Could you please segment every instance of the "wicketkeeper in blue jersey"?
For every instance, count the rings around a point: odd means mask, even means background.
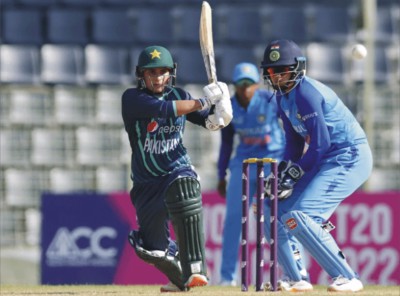
[[[151,46],[144,49],[139,56],[136,72],[138,87],[126,89],[122,97],[122,115],[132,151],[131,168],[131,177],[134,184],[130,194],[136,212],[139,229],[129,233],[129,240],[138,256],[146,262],[153,265],[167,276],[171,282],[161,288],[161,292],[171,292],[186,291],[192,287],[208,285],[205,246],[203,227],[202,204],[200,184],[182,141],[186,120],[213,131],[218,130],[220,125],[214,113],[218,113],[222,118],[225,126],[229,124],[232,118],[232,109],[227,84],[219,82],[204,86],[205,98],[195,99],[183,89],[175,87],[176,66],[169,51],[162,46]],[[178,241],[171,240],[168,223],[170,219]]]
[[[279,253],[291,253],[291,249],[285,247],[290,240],[291,244],[301,243],[333,280],[328,290],[340,292],[357,292],[364,288],[356,273],[348,264],[344,255],[329,232],[335,227],[328,220],[339,204],[361,186],[369,176],[373,168],[372,154],[365,133],[353,115],[332,89],[306,75],[306,58],[297,44],[288,40],[275,40],[266,47],[261,65],[264,79],[274,88],[279,112],[285,132],[286,144],[283,159],[279,166],[278,194],[279,202],[278,209],[279,213],[278,238]],[[290,291],[306,291],[312,289],[311,285],[299,277],[294,280],[289,281],[280,281],[280,289]],[[285,266],[285,272],[292,270],[295,276],[297,271],[296,264]],[[267,180],[266,193],[270,194],[269,182]],[[265,210],[265,219],[269,220],[269,211]]]
[[[222,256],[220,275],[220,285],[236,286],[239,243],[241,233],[242,197],[242,163],[244,159],[271,157],[279,160],[283,157],[284,135],[278,121],[277,107],[273,92],[260,88],[260,71],[254,64],[244,62],[236,65],[233,72],[232,82],[235,88],[235,93],[231,99],[233,111],[233,118],[231,123],[225,128],[221,130],[221,143],[218,164],[218,190],[220,195],[226,198],[226,212],[223,231]],[[255,193],[256,189],[256,174],[250,171],[250,200]],[[265,166],[265,174],[269,174],[269,166]],[[229,169],[229,182],[226,178]],[[266,227],[269,231],[269,219]],[[237,137],[237,145],[234,144]]]

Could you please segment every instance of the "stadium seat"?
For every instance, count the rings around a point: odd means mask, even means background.
[[[128,84],[131,80],[129,69],[130,65],[128,51],[125,47],[115,47],[91,44],[84,47],[86,64],[85,79],[87,83],[98,84]]]
[[[2,42],[8,44],[40,45],[44,41],[43,34],[44,30],[43,15],[42,11],[38,9],[29,9],[11,8],[7,8],[2,11]]]
[[[261,63],[255,59],[255,49],[247,47],[243,48],[226,46],[221,46],[216,48],[216,56],[218,80],[230,83],[232,82],[232,76],[235,65],[241,62],[248,62],[257,64]]]
[[[8,129],[0,129],[0,163],[1,167],[9,167],[7,166],[18,167],[25,166],[30,160],[30,132],[26,130]]]
[[[69,165],[73,164],[74,158],[74,133],[71,131],[64,131],[60,129],[37,128],[32,130],[32,145],[31,162],[35,165],[52,167],[57,166]]]
[[[96,91],[96,98],[97,102],[96,107],[96,122],[100,124],[111,125],[116,125],[120,126],[124,124],[123,123],[121,112],[121,99],[122,95],[126,88],[117,87],[113,88],[99,86]]]
[[[311,12],[312,10],[312,26],[310,29],[311,40],[315,42],[337,42],[342,44],[350,41],[355,38],[355,29],[353,26],[354,21],[347,6],[338,6],[316,5],[312,5]]]
[[[102,0],[58,0],[60,3],[61,4],[71,7],[84,7],[91,8],[101,5]]]
[[[174,41],[180,44],[196,45],[197,47],[199,44],[199,24],[200,14],[201,10],[197,7],[192,7],[176,6],[171,12],[172,16],[174,20],[175,27],[174,32]]]
[[[121,139],[119,129],[105,129],[84,127],[80,127],[76,130],[77,148],[77,160],[78,164],[91,166],[106,165],[113,165],[119,162],[120,153]]]
[[[27,169],[18,169],[10,168],[5,170],[4,174],[5,176],[5,198],[7,206],[20,207],[38,207],[40,204],[40,199],[42,192],[48,189],[47,182],[48,179],[47,174],[45,171]]]
[[[36,6],[40,8],[44,8],[50,6],[58,4],[61,1],[59,0],[18,0],[14,2],[18,2],[21,4],[32,7]]]
[[[60,125],[71,126],[86,125],[94,122],[95,98],[94,90],[90,88],[71,87],[56,85],[54,88],[54,114],[55,122]]]
[[[263,32],[263,18],[260,13],[260,9],[257,7],[249,7],[243,6],[232,5],[228,6],[218,6],[215,13],[215,17],[219,19],[219,24],[215,25],[216,35],[215,42],[226,42],[240,44],[246,44],[250,46],[264,41],[266,36]]]
[[[168,9],[168,8],[161,9],[157,8],[142,8],[144,9],[132,10],[130,13],[134,19],[135,29],[135,35],[138,39],[136,41],[146,46],[157,44],[157,45],[168,46],[173,40],[173,19]]]
[[[53,119],[53,113],[51,101],[51,95],[48,89],[25,87],[27,88],[13,88],[10,92],[10,109],[9,118],[10,124],[22,125],[29,127],[33,125],[43,126],[51,123]]]
[[[55,168],[50,170],[49,175],[50,184],[49,189],[51,192],[61,194],[65,193],[94,191],[95,187],[95,172],[91,169],[80,168],[79,169]]]
[[[300,44],[305,43],[309,41],[308,30],[309,23],[306,14],[306,8],[301,5],[294,7],[295,6],[275,5],[262,6],[261,12],[263,17],[266,21],[267,35],[265,42],[266,44],[273,40],[280,39],[288,39]]]
[[[338,45],[327,43],[316,43],[315,42],[307,44],[305,53],[307,57],[307,75],[322,82],[327,83],[341,84],[345,82],[346,77],[345,74],[346,74],[344,64],[345,60],[343,54],[342,47]]]
[[[93,34],[92,33],[94,43],[103,44],[111,44],[132,45],[135,41],[135,33],[133,19],[130,15],[129,10],[123,9],[100,8],[93,10],[92,14]]]
[[[130,173],[124,166],[113,167],[101,166],[96,169],[96,191],[102,193],[125,192],[131,189],[127,187]]]
[[[62,7],[64,8],[52,8],[47,11],[47,24],[46,28],[47,32],[47,43],[62,44],[85,45],[89,42],[89,34],[88,30],[89,18],[88,14],[85,10],[81,9],[69,9]]]
[[[204,64],[200,48],[199,46],[195,47],[183,46],[178,47],[171,47],[170,50],[175,62],[177,63],[177,85],[192,83],[197,84],[204,84],[208,82]]]
[[[80,46],[68,45],[62,45],[44,44],[41,49],[41,79],[43,83],[58,84],[67,84],[78,85],[84,83],[84,57],[83,50]]]
[[[13,45],[0,45],[0,80],[2,83],[17,84],[35,84],[39,83],[40,79],[40,71],[39,52],[38,48],[33,46]]]

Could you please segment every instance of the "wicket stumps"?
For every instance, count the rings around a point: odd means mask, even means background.
[[[263,223],[264,225],[264,164],[271,164],[272,179],[271,190],[271,213],[270,217],[271,227],[270,252],[270,279],[272,291],[277,291],[277,210],[278,206],[277,191],[277,160],[270,158],[250,158],[243,161],[242,184],[242,224],[241,277],[241,291],[248,291],[248,225],[249,203],[249,168],[250,164],[257,164],[257,187],[256,196],[257,200],[256,207],[257,212],[256,217],[257,224],[256,227],[257,231],[256,244],[256,291],[264,291],[264,285],[262,277],[264,264],[263,253],[263,246],[265,242]]]

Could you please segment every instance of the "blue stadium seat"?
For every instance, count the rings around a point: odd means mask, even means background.
[[[341,46],[329,43],[309,43],[306,47],[305,53],[307,57],[307,75],[322,82],[332,84],[343,84],[345,81],[344,55]]]
[[[232,76],[235,65],[241,62],[248,62],[256,64],[256,65],[260,63],[260,61],[257,61],[255,57],[255,49],[248,47],[239,47],[221,46],[216,47],[216,54],[217,72],[218,80],[223,81],[227,83],[232,83]]]
[[[18,0],[14,2],[19,2],[17,3],[32,7],[35,6],[40,7],[44,7],[54,5],[58,3],[59,3],[60,0]]]
[[[72,45],[63,45],[47,44],[42,46],[41,51],[41,78],[43,83],[58,84],[83,84],[84,80],[84,57],[83,50],[80,46]]]
[[[101,0],[58,0],[60,3],[71,7],[75,6],[76,7],[86,7],[91,8],[89,7],[94,7],[101,4]]]
[[[12,45],[0,45],[0,80],[2,83],[19,84],[35,84],[40,81],[39,76],[39,69],[40,65],[39,60],[39,52],[38,48],[34,46]]]
[[[311,40],[315,42],[333,42],[344,43],[352,40],[355,36],[355,29],[353,26],[354,21],[347,6],[337,6],[317,5],[313,5],[311,9],[312,13],[312,22],[313,26],[310,30]]]
[[[146,8],[144,9],[136,10],[131,12],[135,20],[136,27],[135,29],[136,33],[137,41],[147,46],[155,44],[160,45],[166,46],[170,44],[173,40],[173,30],[172,26],[173,22],[171,15],[167,8],[162,9],[158,8]]]
[[[263,16],[267,21],[266,27],[268,39],[267,37],[266,44],[273,40],[280,39],[288,39],[292,40],[297,43],[301,44],[309,41],[308,30],[308,19],[306,16],[305,6],[301,5],[296,6],[274,5],[267,5],[262,8],[262,12]]]
[[[129,11],[125,9],[119,9],[101,8],[93,11],[92,15],[93,27],[93,42],[101,44],[122,44],[129,45],[134,43],[135,39],[134,23]]]
[[[85,54],[86,67],[85,76],[86,83],[99,84],[125,84],[129,83],[131,79],[129,71],[130,64],[128,50],[123,47],[116,47],[91,44],[86,46],[84,50]]]
[[[400,41],[399,37],[400,33],[400,6],[398,2],[396,6],[378,7],[377,11],[376,24],[376,30],[375,35],[376,41],[387,43],[392,42],[398,42]]]
[[[178,47],[171,47],[170,50],[175,62],[177,63],[177,84],[181,85],[184,84],[207,84],[207,77],[203,60],[201,52],[199,46],[193,47],[183,46]]]
[[[250,46],[257,43],[263,42],[265,39],[263,33],[263,19],[258,8],[259,7],[233,6],[220,6],[216,8],[216,13],[212,16],[216,19],[215,26],[217,30],[216,39],[217,44],[219,41],[230,42],[241,44],[246,43]]]
[[[43,41],[43,15],[41,11],[37,9],[21,9],[12,8],[8,9],[4,9],[2,17],[3,18],[2,23],[2,43],[19,44],[23,44],[40,45]]]
[[[89,18],[87,12],[84,10],[75,9],[59,8],[55,8],[47,10],[47,27],[46,25],[47,33],[48,43],[65,44],[75,44],[84,45],[89,42],[89,37],[88,26]]]
[[[178,6],[171,11],[171,13],[173,18],[176,25],[176,29],[174,35],[174,40],[181,44],[186,44],[186,43],[194,45],[194,44],[199,45],[199,26],[200,14],[201,10],[197,7],[186,7]]]

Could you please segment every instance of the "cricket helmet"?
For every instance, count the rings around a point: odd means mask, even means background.
[[[287,93],[295,87],[304,77],[306,70],[306,59],[298,45],[294,41],[282,39],[280,40],[275,40],[268,44],[264,52],[263,59],[261,63],[261,67],[263,70],[263,77],[274,89],[282,94]],[[284,87],[273,84],[271,79],[271,75],[284,74],[286,73],[291,73],[290,79],[285,82],[291,87]],[[294,85],[290,84],[295,81]]]
[[[143,70],[153,68],[166,68],[170,69],[170,73],[172,78],[170,81],[170,86],[174,86],[176,78],[176,63],[174,63],[171,53],[164,47],[156,45],[150,46],[145,48],[140,54],[138,59],[138,63],[136,67],[136,75],[138,82],[138,87],[144,88],[145,86],[143,79]]]

